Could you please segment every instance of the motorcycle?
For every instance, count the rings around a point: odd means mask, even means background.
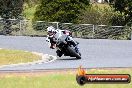
[[[56,50],[57,56],[61,57],[64,53],[64,56],[76,57],[77,59],[81,59],[81,54],[77,47],[77,45],[80,43],[76,42],[77,43],[76,46],[72,43],[75,43],[67,36],[61,36],[56,43],[56,47],[57,51]]]

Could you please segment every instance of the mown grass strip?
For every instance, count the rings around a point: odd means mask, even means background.
[[[41,59],[41,56],[34,54],[33,53],[20,50],[14,50],[0,49],[0,65],[5,65],[12,64],[23,63],[30,62]]]
[[[81,87],[86,88],[130,88],[132,87],[132,83],[126,84],[86,84],[83,86],[78,85],[76,82],[76,72],[70,71],[69,71],[62,73],[63,72],[58,73],[60,72],[49,73],[51,72],[34,73],[25,73],[20,75],[20,73],[14,74],[16,75],[9,74],[2,76],[0,76],[0,87],[3,88],[83,88]],[[88,70],[87,73],[89,74],[93,73],[91,74],[128,74],[132,75],[132,69],[128,69],[112,70],[101,70],[91,69],[93,70]]]

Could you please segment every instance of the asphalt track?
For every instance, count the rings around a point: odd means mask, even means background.
[[[76,58],[64,57],[58,58],[58,59],[54,61],[49,63],[35,64],[33,65],[7,66],[0,68],[0,71],[7,70],[7,71],[10,70],[32,70],[37,69],[35,70],[58,69],[62,69],[77,68],[81,65],[85,68],[93,68],[118,67],[132,67],[132,40],[117,40],[99,39],[85,39],[75,38],[75,40],[79,42],[79,47],[82,54],[82,59],[78,60],[74,59]],[[11,36],[0,36],[0,48],[16,49],[30,51],[40,52],[46,54],[56,55],[55,50],[50,49],[45,41],[46,38],[44,37],[35,37]]]

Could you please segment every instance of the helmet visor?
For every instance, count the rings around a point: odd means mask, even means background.
[[[49,36],[53,35],[53,32],[52,31],[48,31],[47,33]]]

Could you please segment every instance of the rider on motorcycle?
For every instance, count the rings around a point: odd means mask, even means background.
[[[53,49],[56,47],[56,43],[58,40],[59,39],[63,36],[67,36],[72,43],[72,44],[78,52],[78,46],[77,48],[78,43],[74,41],[72,37],[72,33],[70,31],[66,30],[55,29],[53,26],[49,26],[47,29],[47,37],[46,41],[51,42],[50,43],[50,48]],[[59,56],[63,56],[61,55],[61,51],[59,50],[56,51],[58,55],[59,52]],[[49,40],[50,41],[48,41],[48,40]]]

